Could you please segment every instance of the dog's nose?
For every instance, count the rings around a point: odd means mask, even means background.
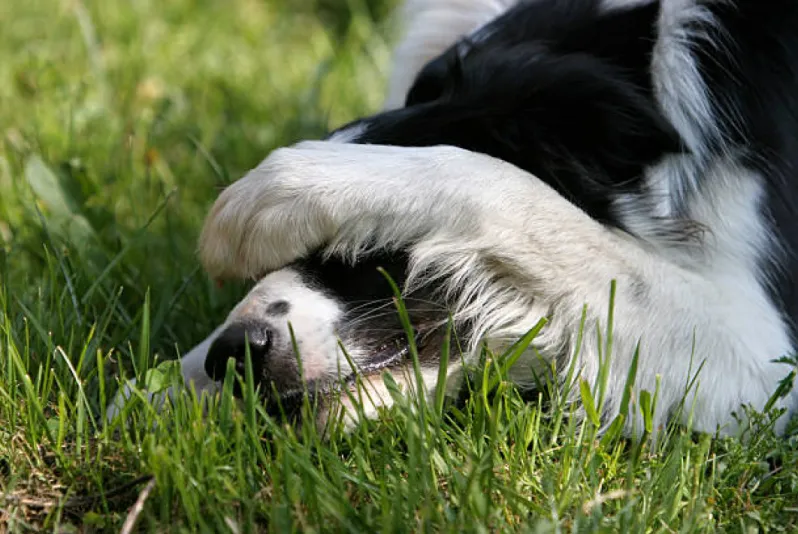
[[[267,356],[272,340],[272,331],[265,325],[248,322],[238,322],[232,324],[223,330],[221,334],[216,338],[209,349],[205,362],[205,370],[208,376],[216,381],[224,380],[228,359],[234,358],[237,372],[243,376],[245,372],[245,365],[246,345],[248,340],[253,371],[262,367]]]

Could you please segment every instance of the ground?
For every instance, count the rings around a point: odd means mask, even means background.
[[[798,431],[779,438],[770,430],[771,413],[756,416],[744,442],[693,433],[687,428],[664,429],[658,439],[627,440],[613,431],[599,436],[591,412],[580,423],[555,389],[543,385],[539,396],[524,398],[504,382],[501,362],[512,355],[486,355],[487,365],[473,376],[472,393],[458,403],[405,401],[347,437],[335,432],[325,441],[310,427],[295,429],[267,416],[250,394],[240,406],[223,396],[214,400],[205,418],[196,399],[184,398],[160,416],[142,401],[131,403],[128,421],[106,425],[101,415],[121,373],[147,378],[154,389],[174,380],[174,358],[204,337],[245,289],[235,284],[218,289],[203,275],[195,256],[196,238],[205,213],[217,193],[277,146],[322,135],[326,130],[379,108],[394,36],[390,2],[329,0],[130,0],[3,0],[0,4],[0,372],[0,530],[113,531],[130,528],[156,532],[353,531],[555,532],[794,531],[798,528]],[[655,410],[656,391],[649,398],[630,399],[630,409]],[[575,384],[590,408],[591,384]]]

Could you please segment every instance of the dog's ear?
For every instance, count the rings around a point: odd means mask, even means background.
[[[684,146],[677,132],[661,112],[650,87],[637,87],[628,73],[602,59],[583,53],[551,54],[535,43],[480,51],[463,59],[454,47],[427,65],[408,94],[407,105],[424,109],[420,118],[438,122],[426,132],[420,132],[419,143],[424,143],[424,139],[439,137],[441,141],[480,151],[502,151],[491,155],[512,160],[533,158],[539,150],[546,150],[546,157],[577,159],[581,165],[618,176],[626,176],[634,169],[653,163],[665,154],[682,152]]]
[[[490,82],[471,79],[463,80],[472,105],[482,105],[481,125],[507,152],[521,158],[530,151],[544,150],[547,158],[567,164],[567,160],[572,159],[587,170],[595,170],[597,179],[602,175],[617,185],[617,179],[638,173],[641,167],[655,163],[666,154],[683,152],[684,146],[678,133],[661,112],[649,88],[635,87],[623,71],[589,55],[539,56],[531,60],[516,49],[516,62],[511,52],[500,55],[503,68],[485,66],[483,72],[472,71],[469,76],[490,76]]]

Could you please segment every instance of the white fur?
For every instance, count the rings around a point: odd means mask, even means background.
[[[365,126],[361,125],[357,125],[344,129],[340,130],[329,136],[327,140],[331,142],[348,143],[357,139],[365,130]]]
[[[791,351],[783,323],[756,281],[752,264],[764,243],[763,231],[756,215],[760,188],[757,178],[734,168],[718,167],[715,172],[738,182],[695,205],[695,216],[713,227],[715,242],[708,247],[709,255],[679,261],[643,247],[631,237],[602,227],[537,179],[502,161],[450,147],[410,148],[308,142],[276,151],[256,169],[222,193],[203,229],[200,252],[204,265],[213,276],[250,277],[265,269],[277,269],[321,244],[330,243],[329,251],[353,258],[372,247],[410,249],[414,275],[433,273],[459,297],[455,318],[477,324],[478,338],[506,347],[546,315],[552,320],[535,343],[542,356],[553,359],[573,352],[584,303],[588,305],[588,327],[579,360],[582,376],[594,383],[598,374],[599,358],[595,328],[604,328],[611,279],[618,280],[612,369],[607,399],[619,400],[635,345],[642,342],[637,385],[653,392],[657,375],[661,376],[659,424],[682,397],[692,373],[705,361],[696,400],[696,428],[710,430],[729,421],[729,414],[749,402],[760,409],[789,370],[770,361]],[[493,275],[497,261],[508,270],[501,279]],[[532,365],[532,354],[519,365]]]
[[[692,50],[694,46],[715,46],[704,31],[694,29],[697,23],[705,27],[711,27],[714,23],[711,13],[705,5],[693,0],[666,0],[662,2],[658,27],[659,34],[652,60],[652,68],[655,90],[662,109],[692,152],[700,157],[706,154],[706,141],[720,139],[717,124],[709,103],[708,94],[699,74]]]

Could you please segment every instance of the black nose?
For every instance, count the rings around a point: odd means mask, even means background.
[[[266,359],[272,340],[272,331],[265,325],[249,322],[238,322],[230,325],[214,340],[208,352],[205,362],[205,370],[208,376],[217,381],[224,380],[228,359],[234,358],[237,372],[244,377],[245,368],[246,343],[249,342],[250,355],[256,378]]]

